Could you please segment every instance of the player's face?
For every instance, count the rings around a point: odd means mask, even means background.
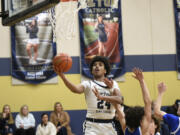
[[[106,70],[103,62],[98,61],[94,63],[92,69],[92,73],[95,78],[99,78],[104,76],[106,74]]]
[[[48,116],[46,115],[45,114],[42,118],[42,122],[45,124],[47,124],[48,120]]]

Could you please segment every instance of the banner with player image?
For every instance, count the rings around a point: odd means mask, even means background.
[[[180,0],[174,0],[174,7],[175,17],[176,31],[176,47],[177,59],[177,63],[178,75],[178,79],[180,79]]]
[[[82,73],[85,77],[92,78],[92,76],[89,70],[89,63],[91,59],[95,56],[104,56],[108,57],[111,65],[111,73],[109,77],[114,78],[120,77],[121,76],[125,73],[124,54],[123,48],[122,33],[122,29],[121,8],[121,1],[119,0],[87,0],[87,8],[79,10],[79,14],[78,12],[79,18],[80,35],[81,55],[81,68]]]
[[[53,58],[56,54],[56,44],[53,40],[53,31],[48,15],[48,13],[49,12],[45,11],[35,16],[20,22],[15,25],[16,26],[11,27],[11,31],[12,51],[12,73],[13,79],[12,83],[15,84],[21,84],[21,82],[32,83],[30,84],[49,83],[57,83],[57,79],[56,74],[53,70],[52,61]]]

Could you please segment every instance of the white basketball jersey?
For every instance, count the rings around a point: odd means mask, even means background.
[[[96,96],[95,95],[92,90],[96,87],[100,94],[101,95],[106,96],[110,96],[111,94],[110,90],[109,88],[105,88],[107,87],[105,83],[103,82],[97,81],[93,80],[95,81],[85,81],[81,83],[84,87],[85,88],[84,92],[87,106],[87,113],[86,117],[98,119],[112,119],[115,115],[115,109],[113,105],[108,102],[102,100],[98,100]],[[113,81],[113,87],[112,91],[115,88],[119,89],[117,82]]]

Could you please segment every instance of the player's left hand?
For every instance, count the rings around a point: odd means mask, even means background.
[[[113,86],[113,80],[112,79],[104,78],[103,82],[104,80],[104,82],[108,87],[109,88],[111,89]]]
[[[102,97],[98,91],[96,87],[94,87],[93,92],[98,99],[101,100],[102,100]]]

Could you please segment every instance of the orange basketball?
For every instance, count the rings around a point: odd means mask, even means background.
[[[69,71],[72,66],[72,58],[68,55],[64,53],[61,53],[57,55],[53,58],[53,65],[55,68],[55,69],[60,71],[65,72]]]

